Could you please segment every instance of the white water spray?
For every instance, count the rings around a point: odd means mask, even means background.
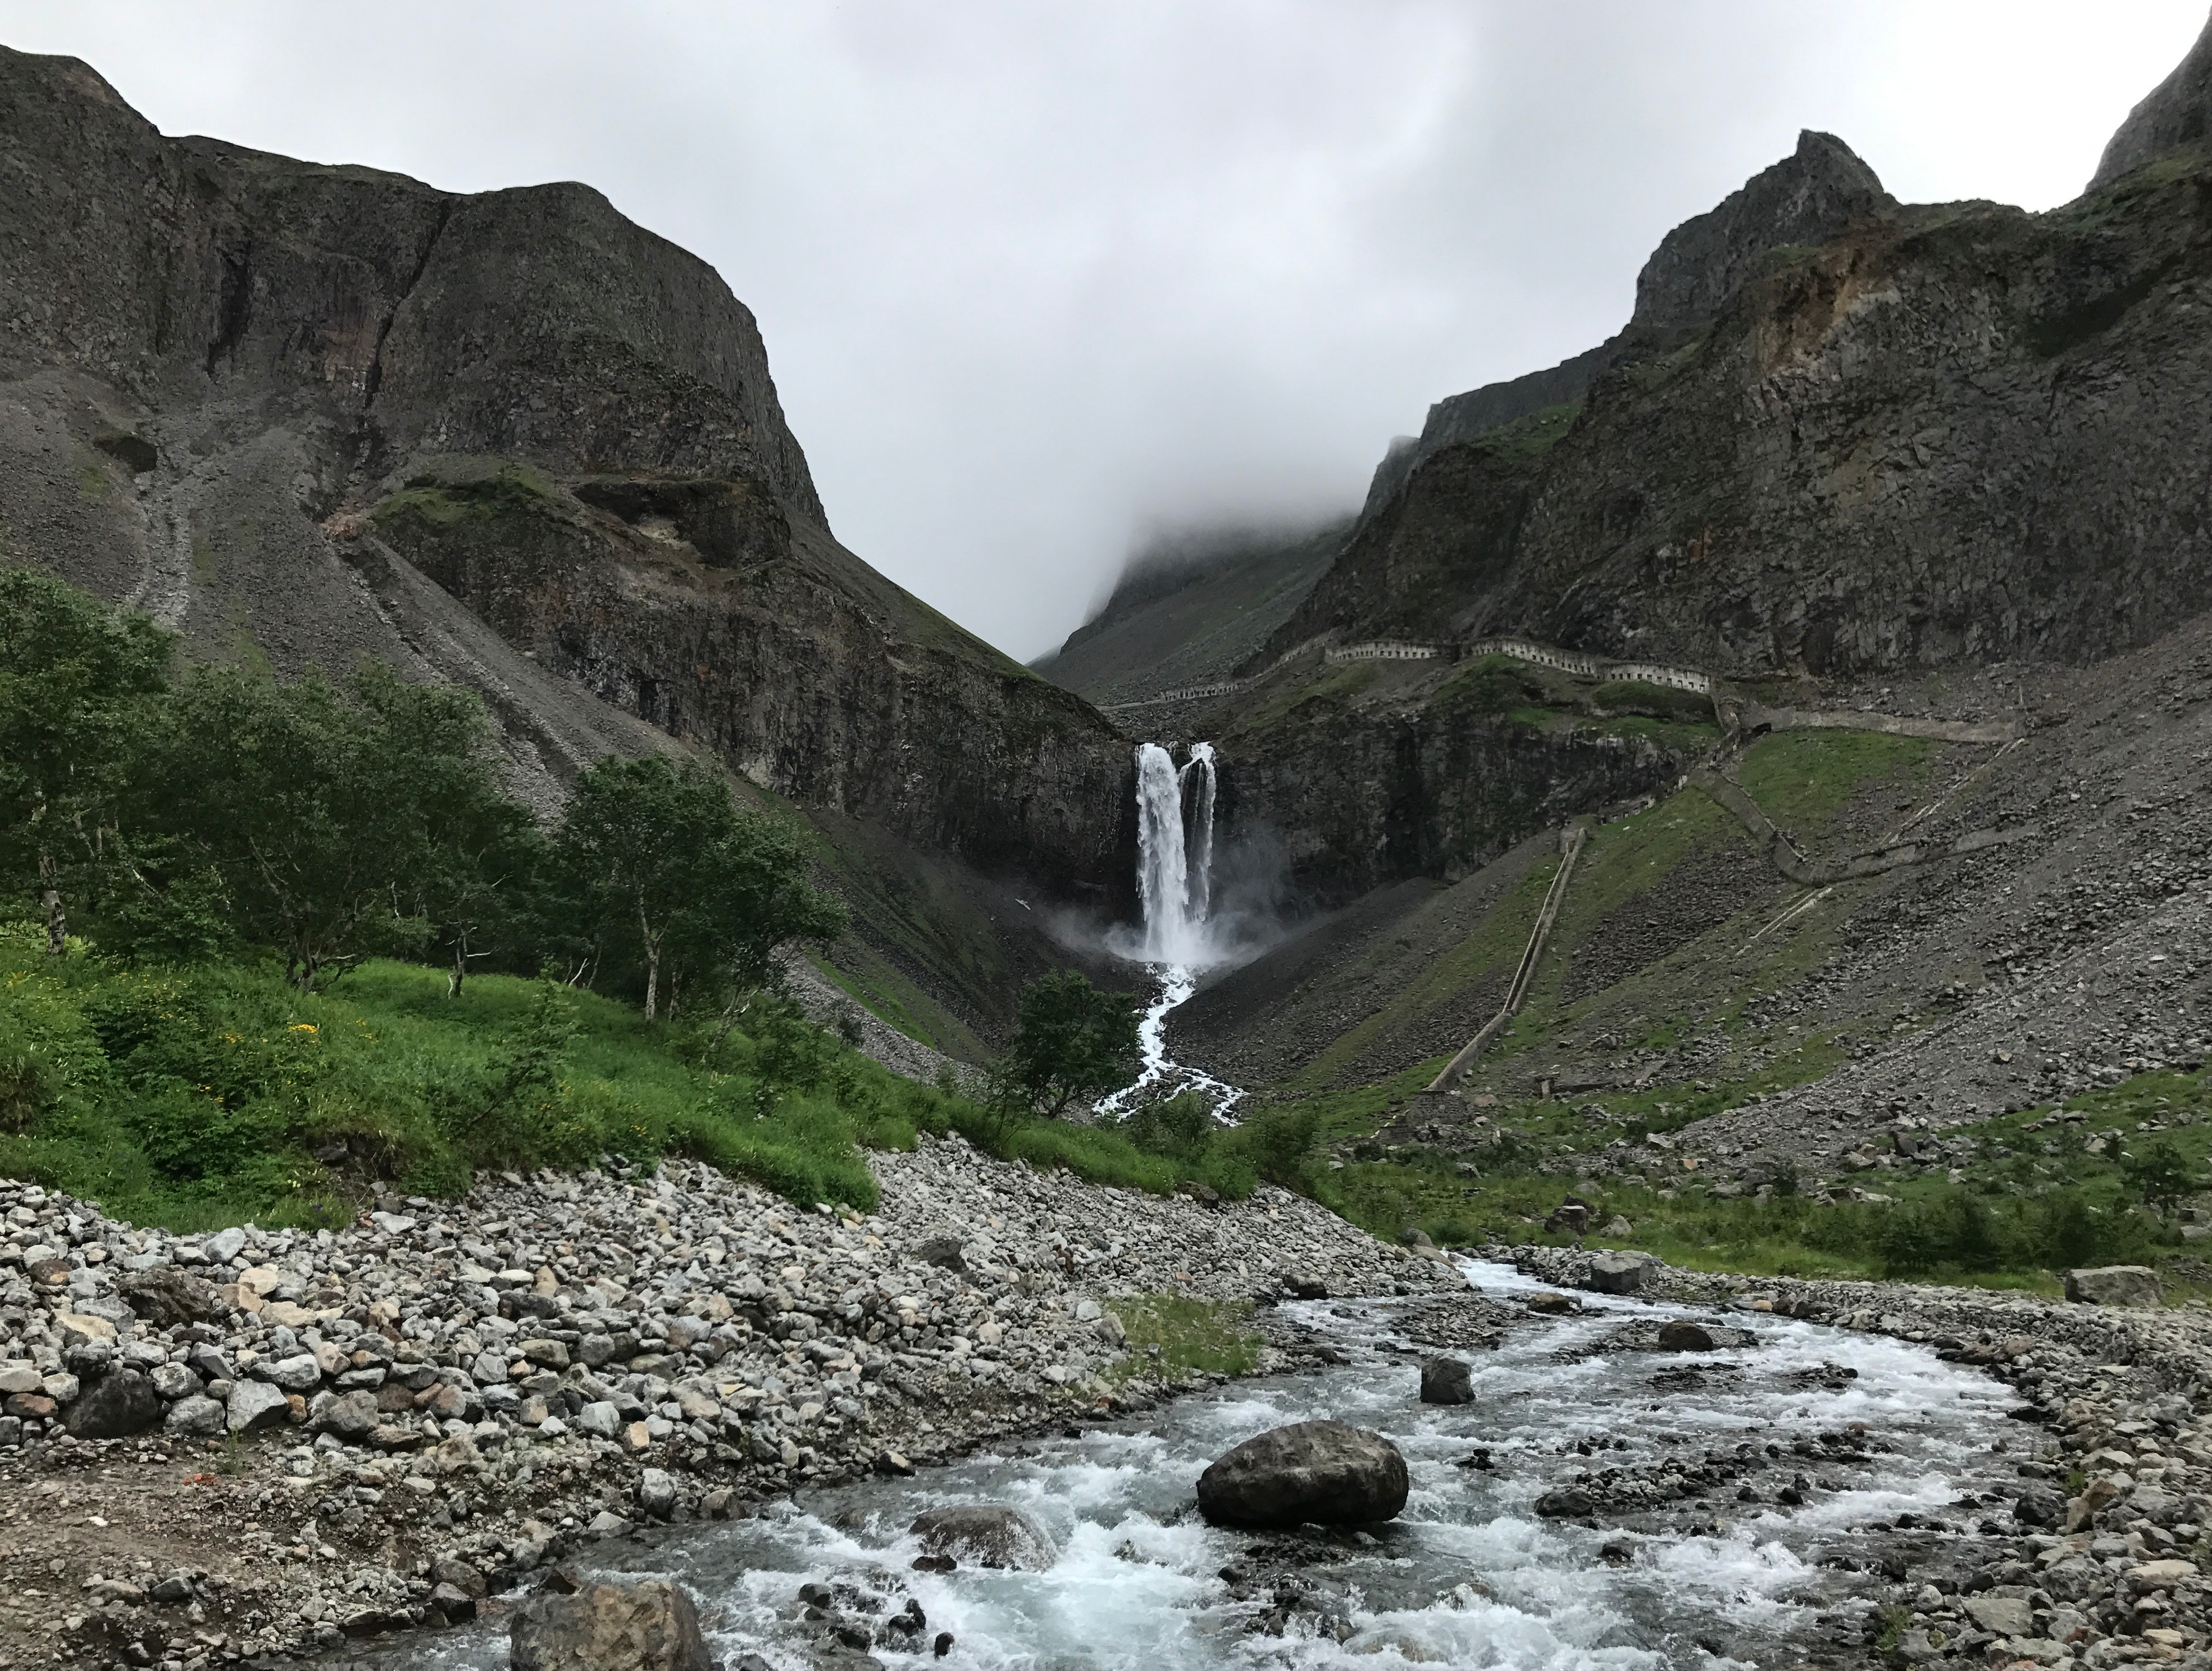
[[[1143,937],[1134,959],[1151,966],[1161,985],[1139,1028],[1143,1070],[1135,1082],[1100,1103],[1101,1113],[1116,1118],[1158,1087],[1198,1089],[1212,1099],[1216,1117],[1223,1117],[1243,1091],[1171,1060],[1165,1046],[1164,1017],[1194,993],[1198,973],[1222,958],[1210,926],[1217,778],[1213,747],[1202,741],[1191,747],[1189,761],[1178,771],[1169,749],[1155,743],[1140,744],[1136,752],[1139,828],[1139,893],[1144,917]],[[1188,785],[1191,803],[1188,830],[1184,806]]]

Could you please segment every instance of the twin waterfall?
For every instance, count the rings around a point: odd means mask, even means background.
[[[1169,748],[1151,742],[1136,750],[1139,831],[1139,892],[1143,914],[1142,940],[1126,954],[1151,967],[1161,984],[1139,1028],[1143,1071],[1133,1084],[1100,1102],[1101,1114],[1116,1118],[1141,1103],[1188,1089],[1206,1095],[1217,1117],[1223,1117],[1243,1092],[1170,1059],[1164,1037],[1166,1015],[1192,997],[1199,973],[1222,957],[1212,926],[1212,881],[1217,781],[1213,746],[1200,741],[1191,746],[1188,761],[1178,771]]]
[[[1139,885],[1144,919],[1144,941],[1139,960],[1151,964],[1197,967],[1214,961],[1207,935],[1216,779],[1213,749],[1209,742],[1194,744],[1189,762],[1178,771],[1168,750],[1155,743],[1140,744],[1137,752],[1137,793],[1139,820]],[[1186,779],[1196,778],[1187,837],[1184,802]]]

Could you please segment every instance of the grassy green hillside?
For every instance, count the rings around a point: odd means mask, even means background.
[[[1760,1094],[1818,1079],[1843,1062],[1856,1040],[1931,1020],[1893,1010],[1810,1020],[1767,1001],[1837,953],[1847,918],[1887,885],[1878,877],[1816,890],[1787,883],[1762,860],[1734,817],[1688,787],[1646,809],[1595,828],[1583,853],[1526,1005],[1462,1088],[1474,1131],[1440,1129],[1417,1095],[1502,997],[1559,861],[1547,851],[1497,887],[1480,877],[1430,893],[1359,943],[1328,982],[1288,993],[1279,1025],[1307,1032],[1304,1058],[1256,1095],[1260,1106],[1314,1121],[1335,1158],[1318,1192],[1340,1211],[1382,1235],[1419,1227],[1442,1243],[1569,1240],[1540,1224],[1569,1192],[1589,1203],[1593,1228],[1623,1217],[1630,1233],[1595,1242],[1642,1247],[1689,1267],[1792,1275],[1909,1276],[2050,1288],[2060,1266],[2105,1260],[2160,1259],[2185,1289],[2212,1273],[2186,1257],[2175,1208],[2212,1170],[2212,1076],[2151,1074],[2112,1090],[1960,1129],[1975,1159],[1956,1168],[1869,1172],[1858,1194],[1816,1199],[1786,1176],[1759,1196],[1719,1192],[1656,1154],[1641,1174],[1584,1176],[1575,1159],[1621,1139],[1668,1133]],[[1808,851],[1842,851],[1877,840],[1972,759],[1918,739],[1823,730],[1768,735],[1743,753],[1739,780],[1773,820]],[[1347,990],[1381,995],[1331,1028]],[[1490,904],[1471,916],[1455,896],[1488,887]],[[1706,1046],[1687,1072],[1676,1052],[1689,1039]]]
[[[764,1184],[794,1201],[872,1208],[878,1193],[864,1151],[912,1147],[917,1131],[959,1131],[993,1154],[1112,1185],[1164,1193],[1200,1188],[1241,1197],[1263,1176],[1311,1188],[1311,1125],[1278,1119],[1217,1137],[1157,1122],[1103,1131],[1006,1112],[898,1077],[772,1002],[754,1003],[735,1022],[646,1021],[635,1007],[543,980],[477,975],[451,997],[444,972],[404,962],[371,960],[316,993],[289,985],[276,961],[134,967],[76,942],[64,957],[49,956],[37,925],[0,923],[0,1174],[70,1192],[129,1220],[188,1230],[246,1221],[313,1228],[346,1222],[378,1190],[441,1198],[464,1191],[477,1172],[625,1164],[650,1168],[664,1155],[694,1156]]]

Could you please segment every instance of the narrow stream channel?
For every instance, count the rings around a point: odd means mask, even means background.
[[[2011,1471],[1992,1442],[2020,1438],[2005,1387],[1917,1347],[1758,1314],[1713,1314],[1584,1296],[1586,1311],[1510,1332],[1498,1350],[1473,1353],[1474,1402],[1441,1408],[1416,1402],[1419,1350],[1397,1333],[1398,1302],[1319,1301],[1283,1308],[1349,1359],[1321,1375],[1257,1379],[1182,1400],[1114,1427],[981,1456],[917,1477],[815,1491],[750,1522],[687,1528],[657,1543],[610,1542],[586,1552],[587,1570],[679,1576],[699,1596],[723,1665],[757,1654],[778,1671],[836,1662],[834,1645],[802,1619],[801,1583],[827,1584],[853,1617],[883,1619],[915,1601],[928,1620],[917,1656],[874,1649],[884,1663],[1031,1671],[1154,1671],[1158,1668],[1682,1668],[1785,1664],[1840,1614],[1863,1613],[1872,1580],[1854,1570],[1898,1550],[1901,1515],[1924,1561],[1990,1513],[1975,1497]],[[1193,1487],[1206,1463],[1238,1442],[1279,1423],[1334,1416],[1389,1434],[1408,1458],[1413,1491],[1403,1517],[1380,1533],[1307,1539],[1218,1530],[1196,1518]],[[923,1509],[978,1502],[1018,1505],[1051,1529],[1061,1554],[1045,1572],[915,1571],[908,1522]],[[1662,1512],[1600,1515],[1595,1528],[1538,1515],[1538,1498],[1603,1467],[1636,1473],[1749,1445],[1765,1462]],[[1749,1333],[1749,1344],[1690,1359],[1601,1347],[1626,1326],[1697,1316]],[[506,1664],[503,1636],[483,1628],[409,1643],[396,1663],[486,1671]],[[1803,1459],[1793,1446],[1864,1423],[1873,1454],[1845,1467]],[[1287,1574],[1319,1607],[1291,1613],[1280,1635],[1251,1631]],[[1470,1283],[1493,1296],[1534,1286],[1508,1267],[1465,1261]],[[1809,1478],[1800,1505],[1776,1500],[1798,1473]],[[1224,1567],[1266,1576],[1234,1596]],[[955,1644],[944,1661],[929,1659],[931,1639],[949,1630]],[[1488,1469],[1465,1466],[1479,1447],[1490,1454]]]

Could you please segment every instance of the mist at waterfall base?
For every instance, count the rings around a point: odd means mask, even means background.
[[[1115,1117],[1159,1095],[1196,1090],[1224,1118],[1243,1091],[1173,1060],[1165,1042],[1166,1016],[1192,996],[1203,973],[1250,959],[1279,936],[1280,848],[1266,840],[1223,844],[1218,821],[1219,784],[1215,753],[1210,742],[1191,744],[1179,768],[1170,747],[1148,741],[1136,747],[1136,807],[1139,825],[1138,889],[1142,923],[1109,930],[1105,945],[1112,954],[1147,968],[1157,985],[1139,1028],[1141,1074],[1135,1082],[1100,1103],[1101,1113]]]

